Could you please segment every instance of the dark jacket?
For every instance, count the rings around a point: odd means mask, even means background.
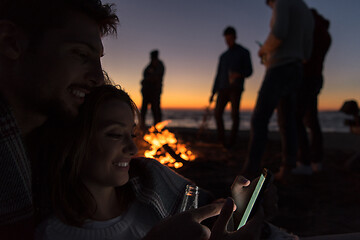
[[[217,72],[213,88],[213,93],[215,93],[222,89],[233,87],[239,88],[243,90],[244,79],[252,74],[252,65],[250,56],[250,52],[245,48],[238,44],[236,44],[231,48],[230,48],[220,56]],[[236,79],[234,84],[230,86],[229,79],[229,71],[240,73],[243,77]]]

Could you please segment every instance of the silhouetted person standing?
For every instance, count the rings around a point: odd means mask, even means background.
[[[295,118],[296,96],[296,90],[300,86],[303,74],[302,62],[310,57],[312,45],[313,23],[313,18],[310,11],[306,5],[302,0],[267,0],[266,4],[270,6],[273,10],[270,26],[271,30],[264,44],[260,49],[258,55],[263,59],[266,66],[266,72],[258,97],[251,121],[251,128],[248,158],[243,170],[245,175],[249,177],[257,175],[260,170],[260,165],[267,141],[268,127],[269,121],[275,109],[277,108],[280,121],[279,123],[283,149],[283,163],[276,177],[281,178],[295,166],[297,150],[296,122]]]
[[[297,111],[298,111],[297,116],[298,140],[299,144],[298,157],[299,162],[298,167],[294,169],[294,173],[307,174],[321,170],[321,164],[323,156],[323,138],[318,116],[318,95],[323,85],[323,64],[327,53],[331,44],[331,37],[328,31],[330,22],[321,16],[315,9],[311,9],[315,23],[313,38],[313,49],[310,59],[303,65],[304,69],[304,74],[303,83],[298,92]],[[307,134],[306,127],[310,130],[310,142]]]
[[[160,107],[160,97],[162,90],[162,84],[165,68],[163,62],[158,58],[159,52],[158,50],[155,50],[150,53],[151,61],[145,69],[143,73],[143,80],[141,81],[142,87],[142,91],[143,99],[141,111],[141,121],[142,127],[145,127],[145,121],[147,109],[150,103],[154,121],[154,125],[162,120],[162,115]]]
[[[356,100],[346,100],[339,111],[344,113],[353,117],[353,119],[345,119],[344,124],[350,127],[350,131],[353,133],[357,133],[356,129],[359,127],[360,127],[360,112],[358,104]]]
[[[229,101],[231,104],[231,114],[233,123],[231,132],[231,136],[229,146],[235,144],[237,136],[240,120],[239,111],[241,95],[244,89],[244,79],[248,77],[252,74],[252,65],[249,51],[245,48],[235,42],[236,38],[236,30],[232,27],[227,27],[223,33],[228,49],[220,57],[219,63],[210,101],[211,103],[215,94],[217,93],[217,100],[215,110],[215,116],[218,134],[218,140],[222,142],[225,145],[223,114],[226,106]]]

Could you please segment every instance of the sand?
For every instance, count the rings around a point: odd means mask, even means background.
[[[360,149],[360,136],[349,133],[324,133],[324,151],[323,172],[307,176],[291,176],[287,185],[276,183],[279,197],[279,211],[277,216],[269,221],[274,224],[300,236],[307,236],[360,232],[360,158],[350,160]],[[175,171],[194,181],[201,187],[211,191],[217,198],[229,196],[230,187],[235,177],[240,171],[246,157],[249,131],[240,131],[239,139],[234,150],[228,150],[216,142],[216,132],[210,130],[198,137],[198,129],[179,128],[169,129],[197,155],[196,160]],[[271,131],[264,159],[264,165],[275,173],[281,164],[281,144],[279,134]],[[139,153],[142,153],[147,146],[143,143]]]

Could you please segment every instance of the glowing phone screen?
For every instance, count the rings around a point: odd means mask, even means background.
[[[247,206],[241,220],[237,229],[239,229],[246,224],[247,221],[253,207],[258,196],[263,185],[265,181],[265,176],[263,172],[260,177],[258,182]]]

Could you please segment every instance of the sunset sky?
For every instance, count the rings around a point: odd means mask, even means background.
[[[159,57],[163,60],[166,68],[161,106],[167,108],[202,108],[206,106],[210,95],[220,54],[227,49],[222,34],[225,27],[230,25],[236,28],[238,35],[237,42],[250,50],[254,71],[253,75],[246,80],[241,103],[241,109],[252,109],[255,103],[258,90],[262,82],[265,68],[261,64],[257,55],[258,47],[255,41],[263,42],[269,31],[269,22],[272,10],[265,4],[265,0],[112,0],[102,1],[115,3],[120,22],[117,38],[113,37],[104,38],[105,55],[102,60],[104,68],[115,82],[123,86],[129,93],[140,108],[141,102],[140,84],[143,70],[149,61],[149,52],[154,49],[159,49],[160,53]],[[305,0],[309,7],[314,7],[326,18],[330,20],[330,33],[332,37],[332,44],[326,59],[324,72],[325,84],[320,96],[319,108],[323,110],[338,110],[344,101],[351,98],[360,101],[360,13],[360,0]]]

